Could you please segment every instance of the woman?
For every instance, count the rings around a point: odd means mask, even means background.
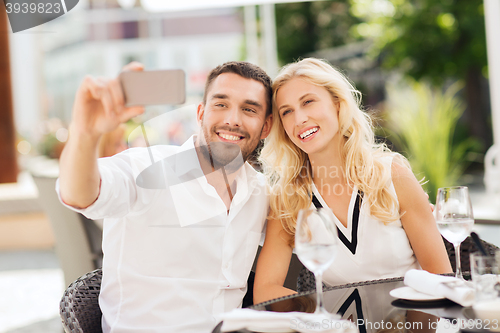
[[[335,215],[341,241],[335,261],[323,275],[323,281],[328,285],[332,285],[404,275],[407,270],[419,267],[433,273],[445,273],[452,272],[445,248],[430,209],[426,195],[411,171],[408,163],[401,155],[391,152],[384,144],[376,144],[369,116],[359,109],[360,95],[344,76],[324,61],[310,58],[285,66],[275,80],[273,86],[273,127],[261,154],[261,161],[271,185],[270,214],[267,226],[266,239],[258,261],[254,291],[255,303],[295,293],[283,286],[293,248],[296,219],[299,210],[311,207],[329,207]]]

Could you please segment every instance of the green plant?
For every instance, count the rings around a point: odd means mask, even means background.
[[[393,133],[391,138],[409,160],[414,172],[419,178],[423,177],[425,181],[422,185],[429,195],[431,202],[435,201],[437,190],[440,187],[455,185],[469,163],[466,158],[468,150],[476,145],[476,140],[468,138],[460,142],[453,142],[456,125],[465,108],[464,103],[455,95],[464,85],[460,82],[456,82],[442,92],[431,89],[429,85],[417,82],[412,82],[409,89],[403,89],[388,85],[388,113],[389,131]]]

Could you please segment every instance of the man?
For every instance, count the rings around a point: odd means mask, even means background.
[[[104,218],[103,245],[103,277],[99,302],[103,315],[103,332],[208,332],[215,326],[215,315],[240,306],[246,290],[246,282],[256,253],[268,207],[264,179],[244,161],[271,129],[271,80],[259,67],[248,63],[230,62],[213,69],[207,80],[203,101],[197,108],[197,120],[200,127],[199,134],[191,138],[180,147],[162,146],[130,149],[113,157],[97,160],[98,139],[124,122],[144,112],[142,107],[125,107],[120,81],[86,77],[76,95],[69,138],[60,160],[59,196],[63,203],[93,219]],[[142,70],[142,65],[134,63],[125,66],[124,70]]]

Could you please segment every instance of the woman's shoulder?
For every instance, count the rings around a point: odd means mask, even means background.
[[[402,174],[406,174],[411,171],[410,165],[407,159],[399,153],[390,151],[384,151],[386,152],[381,152],[374,155],[374,160],[381,164],[383,168],[387,170],[391,170],[392,176],[398,176]]]
[[[378,164],[379,168],[379,176],[381,180],[378,184],[383,187],[387,188],[393,195],[397,193],[399,189],[404,188],[414,177],[408,160],[400,154],[395,152],[384,152],[375,156],[374,157],[374,163]]]
[[[391,171],[391,177],[394,182],[394,179],[399,179],[402,177],[406,178],[410,176],[414,177],[412,172],[411,167],[408,161],[405,157],[398,153],[392,153],[393,157],[391,159],[391,165],[390,163]]]

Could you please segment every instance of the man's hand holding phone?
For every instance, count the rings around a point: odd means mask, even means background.
[[[100,192],[100,176],[97,163],[98,149],[98,143],[102,135],[112,131],[130,119],[144,113],[144,105],[165,104],[182,104],[185,98],[184,72],[179,70],[157,71],[145,72],[142,64],[133,62],[123,67],[120,77],[113,79],[86,77],[78,89],[75,100],[70,128],[70,136],[60,157],[60,194],[63,201],[73,207],[82,208],[87,207],[97,199]]]
[[[76,96],[73,114],[73,130],[89,135],[99,137],[103,134],[112,131],[120,124],[144,112],[143,106],[150,105],[168,104],[172,105],[185,103],[185,73],[181,70],[169,70],[143,71],[143,65],[137,62],[132,62],[124,67],[118,78],[113,79],[86,77],[79,89]]]
[[[59,167],[60,165],[59,182],[61,199],[68,205],[78,208],[86,208],[98,198],[100,191],[100,175],[97,162],[99,140],[103,134],[113,131],[122,123],[144,112],[143,106],[125,107],[125,99],[119,79],[113,79],[95,78],[88,76],[84,80],[77,91],[73,109],[72,120],[69,128],[70,134],[60,158]],[[123,71],[134,71],[139,72],[143,70],[144,65],[134,62],[124,66]]]
[[[87,76],[80,86],[77,92],[74,105],[72,123],[70,127],[70,131],[77,135],[84,135],[89,136],[97,140],[101,135],[113,131],[121,124],[138,115],[144,113],[144,106],[136,106],[126,107],[125,102],[125,98],[119,78],[111,79]],[[140,72],[144,69],[143,65],[137,62],[133,62],[123,67],[123,72]]]

